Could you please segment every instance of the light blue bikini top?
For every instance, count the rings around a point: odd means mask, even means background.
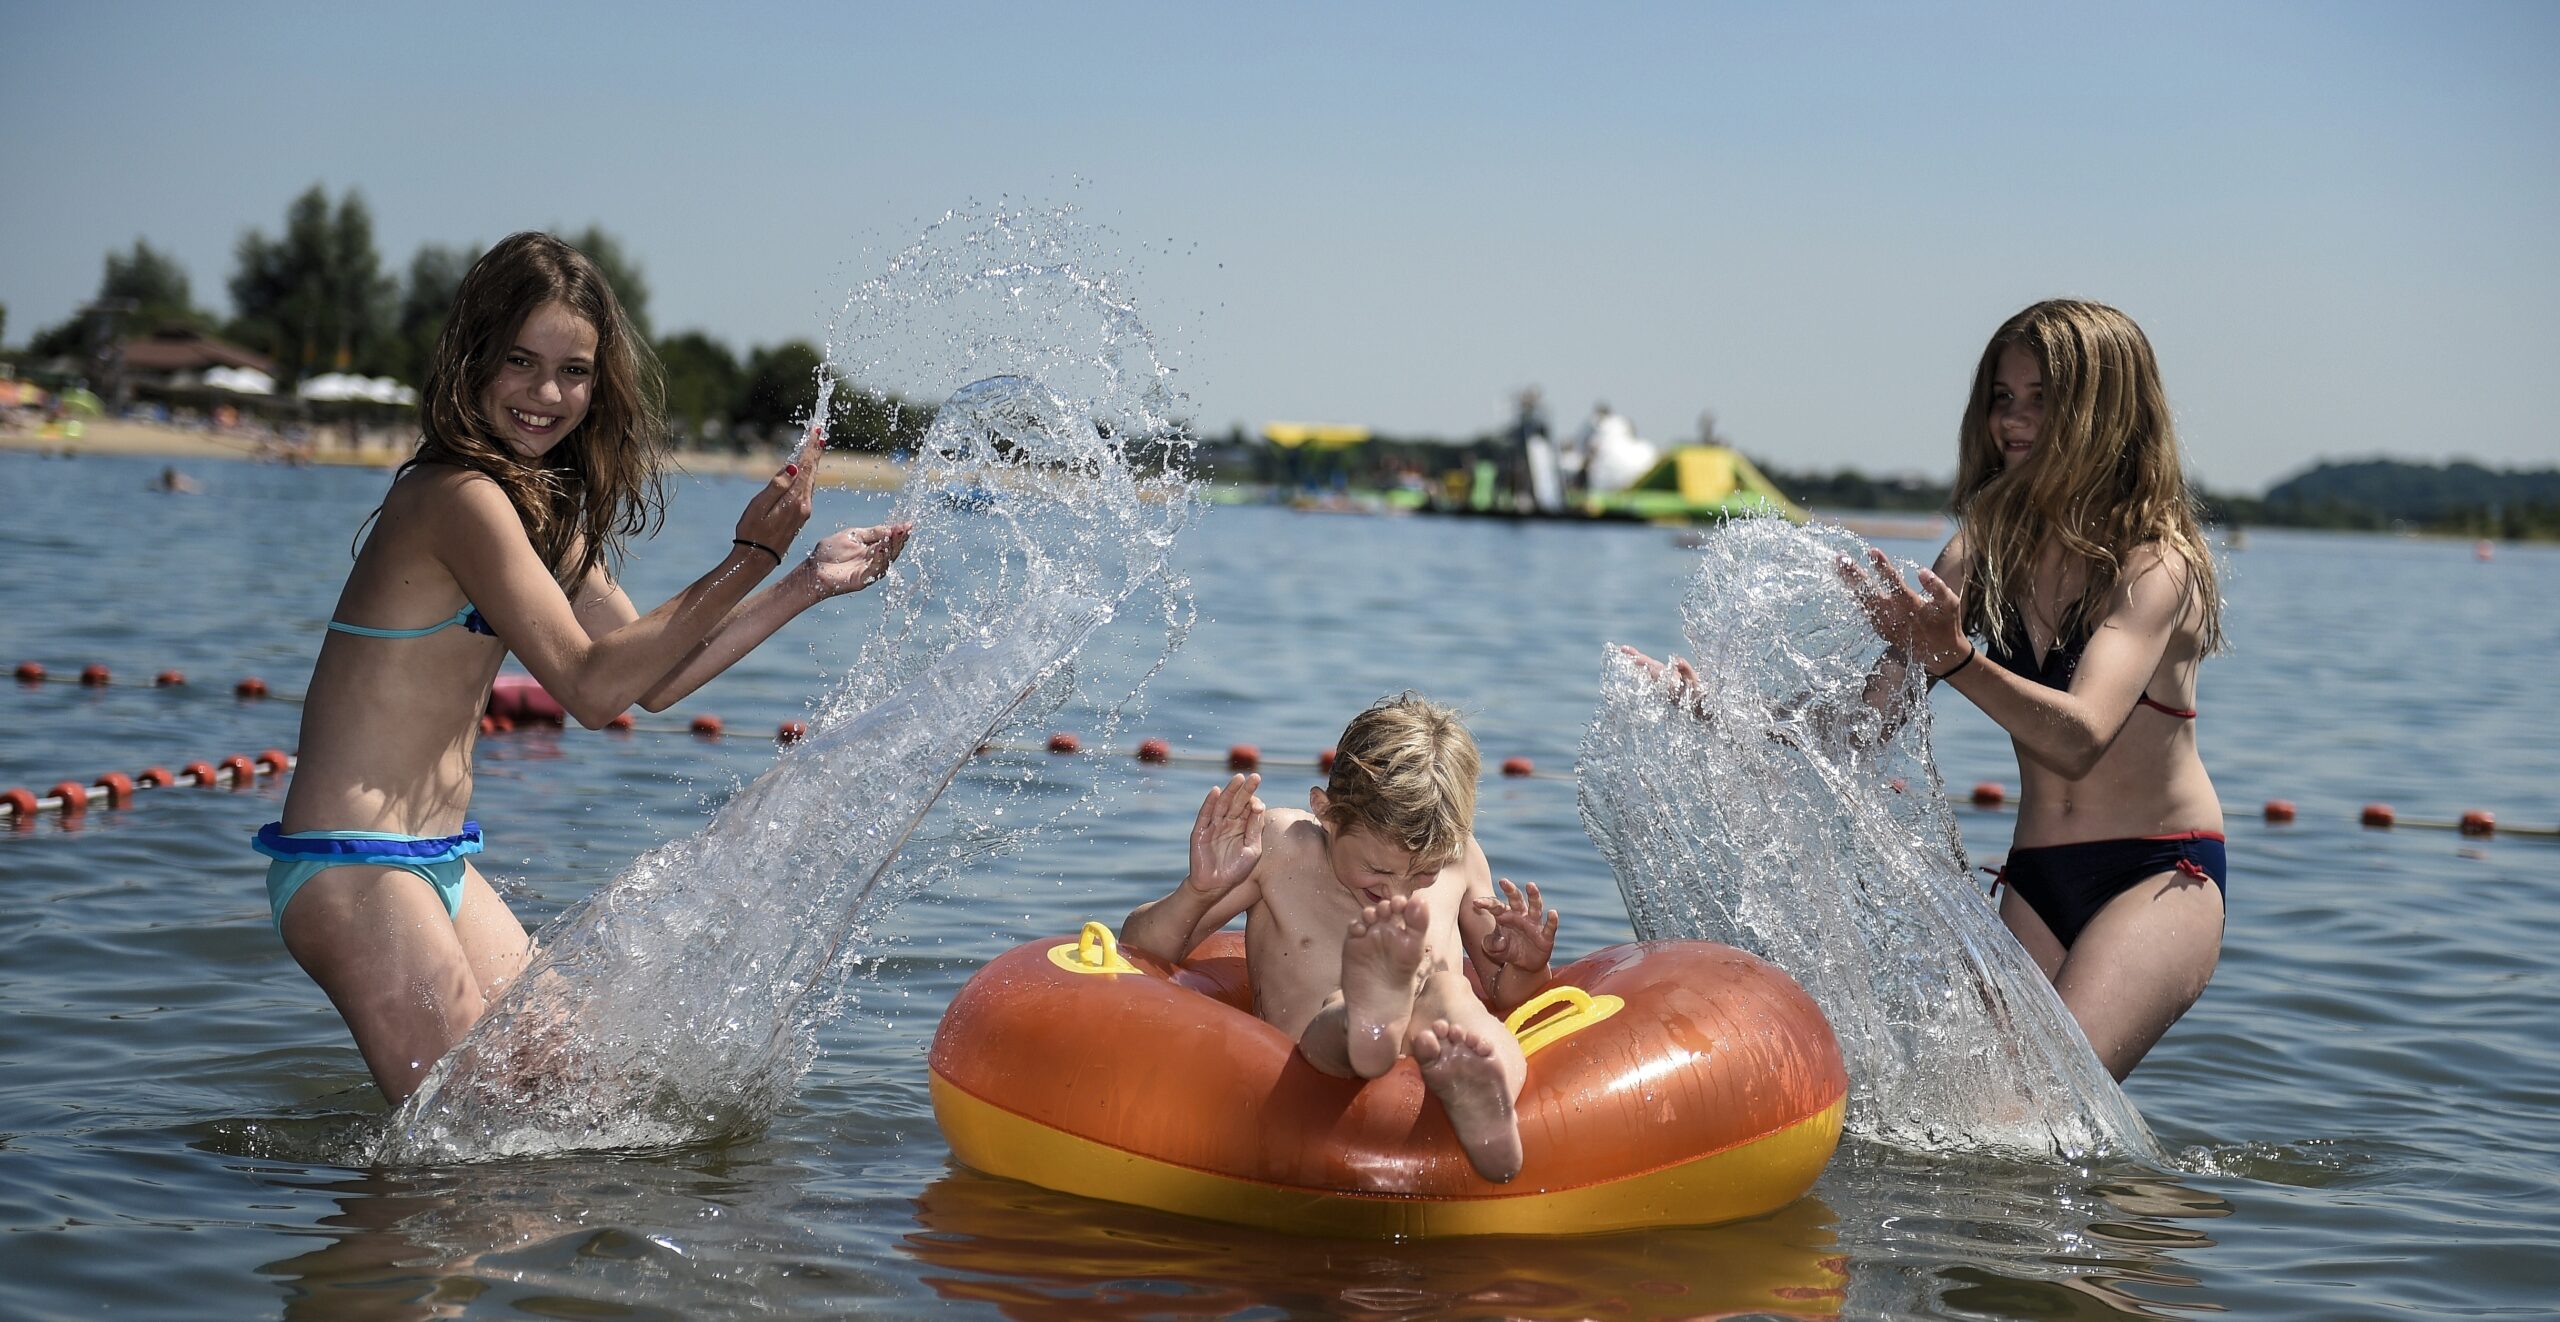
[[[494,637],[494,631],[476,608],[467,602],[454,616],[429,626],[411,629],[383,629],[350,624],[333,619],[328,622],[327,630],[374,638],[401,639],[427,636],[459,624],[469,632]]]

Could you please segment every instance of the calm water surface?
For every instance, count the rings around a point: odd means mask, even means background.
[[[1179,876],[1190,809],[1216,771],[998,751],[963,776],[1103,788],[1103,805],[903,910],[792,1108],[765,1133],[680,1152],[443,1169],[368,1169],[354,1157],[381,1111],[338,1018],[276,942],[246,834],[277,811],[277,790],[149,792],[132,808],[0,839],[0,1317],[680,1317],[745,1313],[1011,1317],[2075,1317],[2228,1313],[2244,1317],[2551,1316],[2560,1305],[2560,1054],[2552,957],[2560,942],[2560,843],[2355,826],[2365,801],[2436,820],[2487,807],[2506,825],[2560,826],[2557,553],[2508,545],[2480,564],[2467,543],[2260,533],[2227,561],[2233,653],[2207,668],[2199,736],[2232,817],[2231,934],[2217,981],[2129,1084],[2177,1169],[2066,1169],[1850,1148],[1798,1205],[1744,1226],[1565,1239],[1396,1245],[1274,1237],[1058,1195],[953,1169],[932,1119],[922,1055],[943,1004],[979,963],[1021,941],[1120,915]],[[1543,882],[1564,909],[1566,954],[1629,936],[1614,884],[1578,826],[1569,766],[1594,702],[1603,640],[1669,648],[1692,557],[1657,529],[1532,528],[1216,509],[1182,548],[1204,617],[1130,728],[1205,754],[1250,741],[1273,757],[1309,757],[1373,697],[1410,685],[1467,709],[1489,762],[1526,755],[1553,778],[1487,780],[1478,831],[1499,872]],[[58,682],[0,690],[0,788],[292,746],[298,709],[229,695],[242,674],[298,693],[381,474],[199,464],[200,496],[147,493],[157,462],[0,456],[0,661],[41,660]],[[768,737],[846,664],[870,616],[858,597],[821,609],[670,715],[631,735],[536,731],[483,740],[477,815],[491,835],[484,867],[529,920],[543,920],[703,814],[774,755]],[[679,480],[670,524],[627,574],[646,605],[718,558],[746,484]],[[1942,702],[1938,755],[1949,785],[2016,780],[2005,739],[1958,700]],[[2007,817],[1962,815],[1977,862],[2006,849]],[[819,517],[858,523],[885,501],[832,492]],[[1273,766],[1268,797],[1295,803],[1313,770]],[[2296,826],[2260,826],[2255,805],[2280,796],[2302,806]],[[732,738],[692,739],[682,716],[722,715]],[[59,682],[92,661],[115,668],[114,688]],[[146,687],[163,668],[186,671],[186,688]]]

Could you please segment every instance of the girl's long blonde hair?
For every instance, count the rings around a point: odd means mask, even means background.
[[[2021,621],[2020,608],[2042,549],[2054,541],[2087,565],[2087,579],[2076,601],[2057,619],[2099,619],[2132,551],[2149,542],[2186,568],[2186,590],[2202,603],[2201,649],[2210,654],[2224,646],[2215,571],[2185,477],[2153,350],[2139,327],[2122,312],[2102,304],[2068,299],[2040,302],[2011,317],[1991,338],[1977,368],[1963,420],[1952,509],[1969,542],[1969,568],[1962,589],[1966,630],[1982,640],[1998,640]],[[1990,428],[1991,397],[2000,356],[2015,345],[2039,362],[2045,385],[2044,421],[2029,463],[2009,473]]]
[[[602,271],[583,253],[546,233],[520,232],[495,245],[467,271],[437,342],[421,391],[421,445],[399,474],[423,464],[446,464],[484,474],[503,488],[525,525],[530,541],[563,587],[574,590],[593,570],[619,561],[626,538],[652,531],[664,516],[660,466],[664,431],[662,374],[652,351],[634,332]],[[527,459],[500,441],[483,399],[529,314],[551,301],[563,304],[594,327],[597,337],[595,380],[589,410],[577,428],[540,459]]]

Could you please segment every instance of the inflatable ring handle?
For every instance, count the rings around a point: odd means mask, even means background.
[[[1519,1041],[1524,1057],[1573,1033],[1604,1021],[1624,1007],[1623,998],[1606,994],[1594,997],[1580,987],[1561,985],[1541,993],[1519,1007],[1505,1019],[1505,1026]],[[1530,1021],[1544,1011],[1560,1004],[1568,1007],[1560,1013],[1548,1017],[1523,1031]]]
[[[1051,962],[1068,971],[1083,974],[1137,974],[1143,971],[1120,955],[1114,935],[1106,925],[1097,920],[1084,923],[1077,942],[1052,947],[1048,953]]]

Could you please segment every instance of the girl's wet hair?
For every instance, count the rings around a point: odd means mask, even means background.
[[[536,550],[561,584],[574,590],[594,570],[618,562],[627,538],[652,531],[664,516],[660,466],[664,434],[662,376],[653,352],[634,332],[603,273],[585,254],[545,232],[519,232],[495,244],[467,271],[435,347],[421,390],[421,445],[400,472],[427,463],[446,464],[485,474],[508,493]],[[482,402],[530,313],[556,301],[592,325],[598,337],[590,408],[578,427],[539,459],[525,458],[502,441]]]
[[[1409,692],[1379,700],[1351,721],[1339,739],[1326,788],[1325,825],[1336,830],[1356,826],[1377,833],[1410,851],[1418,862],[1441,865],[1456,856],[1470,834],[1480,766],[1479,751],[1457,712]]]
[[[1963,527],[1971,557],[1962,591],[1966,629],[1979,639],[1998,639],[2013,626],[2042,548],[2055,541],[2088,565],[2087,583],[2064,616],[2093,621],[2102,615],[2133,550],[2154,543],[2172,565],[2183,565],[2186,591],[2202,604],[2202,649],[2217,652],[2223,643],[2215,570],[2185,476],[2156,361],[2146,336],[2126,314],[2100,303],[2064,299],[2040,302],[2013,316],[1994,333],[1979,362],[1963,418],[1951,511]],[[1989,424],[1999,359],[2011,346],[2024,350],[2039,364],[2044,383],[2043,427],[2028,463],[2009,473]]]

